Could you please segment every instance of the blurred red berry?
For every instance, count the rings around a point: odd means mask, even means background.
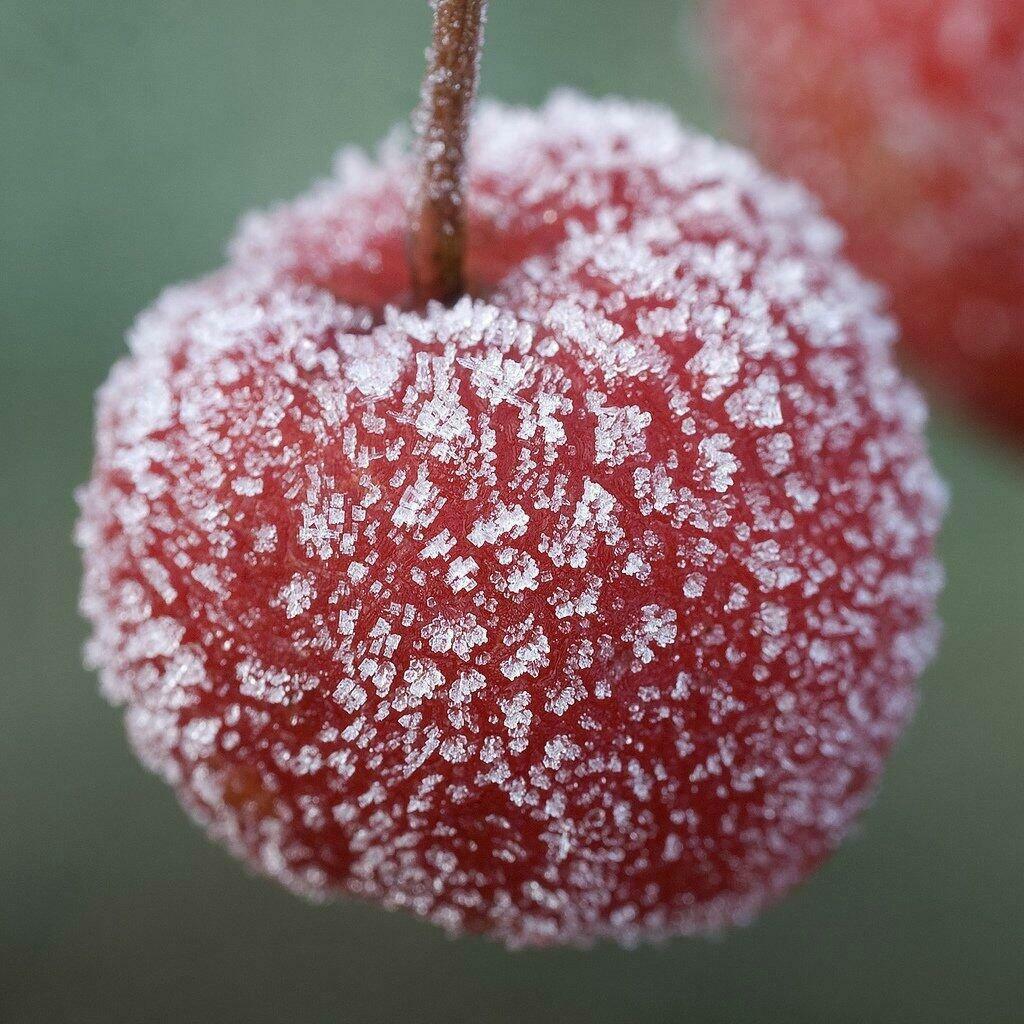
[[[131,351],[99,394],[96,469],[81,495],[89,651],[143,761],[168,780],[203,827],[260,870],[313,897],[345,893],[408,909],[453,931],[484,931],[514,946],[704,932],[745,920],[812,870],[842,838],[863,806],[914,704],[914,683],[934,651],[939,573],[931,551],[945,500],[922,441],[923,405],[892,364],[893,324],[877,312],[877,292],[836,256],[839,236],[798,186],[778,183],[742,153],[687,131],[658,109],[560,94],[538,113],[487,105],[475,125],[470,158],[470,298],[404,313],[407,154],[389,147],[377,162],[345,154],[334,179],[293,204],[248,219],[221,274],[168,291],[132,330]]]
[[[889,287],[906,346],[916,368],[998,430],[1024,442],[1024,3],[1019,0],[712,0],[714,45],[723,57],[722,80],[734,109],[760,155],[771,168],[806,182],[848,233],[850,258],[866,273]]]

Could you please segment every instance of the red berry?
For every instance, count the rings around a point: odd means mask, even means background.
[[[1017,0],[714,0],[714,39],[724,58],[726,88],[758,151],[770,167],[807,182],[848,232],[850,258],[889,289],[909,353],[926,374],[995,427],[1024,442],[1024,4]]]
[[[876,311],[876,292],[835,255],[839,236],[798,187],[772,180],[742,153],[686,131],[660,110],[561,94],[538,113],[487,106],[475,125],[469,186],[472,299],[409,313],[387,304],[405,294],[403,190],[410,171],[406,154],[388,149],[378,164],[344,157],[338,179],[291,205],[248,221],[222,274],[168,291],[131,332],[131,353],[101,390],[95,475],[83,492],[84,610],[95,628],[89,651],[143,761],[164,776],[207,830],[262,871],[309,895],[350,894],[409,909],[453,931],[484,931],[514,946],[702,932],[747,919],[814,868],[839,841],[862,808],[914,703],[914,682],[935,648],[934,601],[941,577],[931,552],[944,501],[922,440],[923,405],[891,362],[892,324]]]

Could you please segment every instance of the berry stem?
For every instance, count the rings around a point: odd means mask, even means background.
[[[464,274],[466,219],[464,198],[466,148],[472,105],[477,86],[487,0],[431,0],[434,16],[433,41],[428,54],[427,71],[423,81],[420,105],[413,119],[417,135],[418,172],[416,190],[412,200],[409,251],[410,269],[415,296],[421,304],[433,299],[450,305],[465,292]]]

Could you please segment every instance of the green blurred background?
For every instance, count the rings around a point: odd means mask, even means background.
[[[71,491],[89,472],[91,394],[123,347],[123,330],[164,284],[214,268],[235,219],[246,208],[291,195],[328,169],[332,151],[343,142],[371,144],[415,103],[429,21],[426,0],[0,0],[0,596],[0,1022],[27,1022],[246,1022],[758,1022],[1018,1022],[1024,1020],[1021,942],[1024,931],[1024,462],[938,411],[932,429],[936,457],[955,494],[941,548],[948,571],[943,651],[924,681],[922,707],[862,828],[819,875],[755,926],[716,942],[676,941],[657,948],[508,954],[482,940],[449,941],[429,926],[359,905],[311,907],[248,874],[189,825],[162,784],[142,772],[126,749],[118,714],[103,703],[79,659],[85,630],[74,609],[80,568],[69,538],[75,514]],[[484,92],[533,104],[559,83],[659,100],[702,127],[714,128],[714,110],[682,0],[493,0],[485,61]]]

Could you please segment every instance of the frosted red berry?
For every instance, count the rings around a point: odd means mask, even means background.
[[[712,40],[723,57],[723,85],[741,122],[767,166],[805,181],[848,232],[850,257],[868,274],[888,287],[907,350],[917,368],[995,428],[1024,441],[1024,8],[1020,0],[713,0]]]
[[[95,473],[81,495],[89,651],[143,761],[165,777],[204,828],[261,871],[312,897],[353,895],[408,909],[454,932],[486,932],[513,946],[705,932],[746,920],[813,869],[837,845],[864,804],[914,704],[915,681],[934,651],[939,572],[931,551],[945,500],[922,440],[923,404],[892,364],[893,324],[877,312],[877,293],[837,256],[839,236],[800,187],[775,181],[740,152],[684,130],[658,109],[560,94],[538,112],[486,106],[476,122],[470,156],[469,276],[474,294],[453,307],[406,310],[403,208],[410,160],[394,147],[374,162],[347,154],[335,178],[291,205],[248,219],[219,275],[168,291],[132,330],[131,353],[100,392]]]

